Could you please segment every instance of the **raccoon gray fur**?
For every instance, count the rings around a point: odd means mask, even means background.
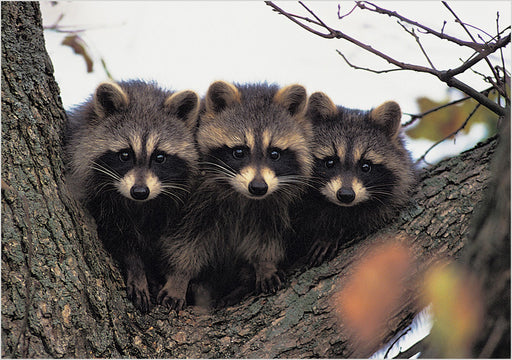
[[[408,203],[413,186],[416,181],[416,173],[409,153],[405,148],[401,133],[401,111],[397,102],[389,101],[370,111],[354,110],[335,105],[328,96],[320,92],[316,92],[309,97],[307,116],[313,122],[314,136],[314,168],[312,178],[313,189],[309,190],[298,209],[295,223],[296,235],[311,247],[308,256],[310,266],[319,264],[336,254],[340,241],[348,240],[358,234],[366,234],[377,229],[397,215]]]
[[[68,179],[72,191],[85,205],[95,219],[99,236],[106,248],[120,264],[125,276],[128,296],[139,310],[147,312],[151,306],[150,291],[155,295],[163,279],[156,266],[160,253],[158,238],[165,229],[172,228],[180,217],[182,209],[197,171],[198,155],[193,136],[199,109],[199,97],[192,91],[171,92],[161,89],[156,84],[134,80],[126,82],[100,84],[91,99],[69,112],[66,145],[69,175]]]
[[[291,229],[289,207],[305,190],[305,183],[311,172],[312,162],[310,147],[312,136],[311,124],[304,117],[307,101],[306,89],[299,85],[291,85],[280,89],[274,85],[261,84],[249,85],[233,85],[220,80],[211,84],[203,101],[196,138],[199,148],[203,178],[201,183],[191,196],[183,222],[176,234],[168,236],[165,246],[165,255],[169,264],[167,282],[158,295],[158,302],[180,310],[184,306],[188,282],[201,274],[233,268],[233,264],[248,264],[252,271],[253,284],[248,289],[266,293],[278,291],[283,282],[278,268],[285,255],[284,233]],[[236,267],[233,271],[239,272],[242,268]]]

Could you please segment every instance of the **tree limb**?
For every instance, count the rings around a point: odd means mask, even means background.
[[[401,62],[367,44],[365,44],[338,30],[331,28],[324,22],[310,9],[304,3],[299,2],[316,20],[307,19],[307,21],[319,26],[328,32],[323,32],[316,30],[302,22],[304,18],[287,12],[276,5],[271,1],[264,2],[275,11],[291,20],[306,30],[316,35],[329,39],[342,39],[348,41],[365,50],[385,60],[400,69],[426,73],[433,75],[449,86],[456,88],[468,95],[472,97],[478,102],[500,116],[505,115],[506,111],[504,107],[486,97],[479,91],[455,78],[455,76],[462,73],[483,59],[488,61],[487,56],[509,44],[511,40],[510,34],[502,38],[499,38],[496,42],[480,44],[475,42],[470,43],[436,32],[429,28],[408,19],[396,13],[379,7],[369,2],[357,2],[357,5],[361,8],[395,17],[405,22],[409,23],[437,36],[463,46],[467,46],[474,49],[478,52],[477,56],[473,57],[455,69],[443,70],[438,70],[423,66]],[[389,72],[395,70],[388,70],[376,71],[364,68],[356,67],[349,62],[344,55],[338,52],[350,66],[361,69],[374,72]],[[373,8],[368,7],[367,4],[372,6]]]

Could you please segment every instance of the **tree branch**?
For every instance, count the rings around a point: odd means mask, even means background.
[[[443,32],[439,32],[432,29],[422,24],[415,21],[409,19],[399,14],[395,11],[391,11],[380,7],[370,2],[366,1],[357,1],[357,5],[363,10],[367,10],[381,14],[384,14],[393,17],[422,29],[427,33],[431,34],[442,39],[447,40],[460,46],[464,46],[469,47],[477,51],[485,50],[488,44],[480,44],[476,42],[468,42],[448,35]],[[366,6],[365,4],[372,6],[373,8]]]
[[[365,44],[338,30],[331,28],[326,24],[310,9],[304,3],[299,2],[316,20],[314,21],[310,19],[308,21],[325,29],[328,32],[322,32],[312,28],[299,20],[297,15],[290,14],[279,7],[271,1],[264,2],[278,13],[283,15],[308,31],[324,38],[331,39],[344,39],[369,52],[385,60],[389,63],[401,69],[432,74],[451,87],[457,88],[468,95],[472,97],[478,102],[500,116],[506,115],[506,110],[502,106],[483,95],[477,90],[455,78],[455,76],[465,71],[483,59],[488,61],[487,56],[499,49],[509,44],[511,40],[510,34],[503,38],[499,38],[496,42],[480,44],[475,42],[471,43],[460,40],[442,33],[437,32],[416,22],[410,20],[396,13],[379,7],[369,2],[363,2],[359,1],[356,3],[360,8],[394,17],[420,28],[439,37],[450,41],[462,46],[467,46],[477,51],[478,55],[465,62],[460,66],[454,69],[444,70],[438,70],[418,65],[401,62],[367,44]],[[366,68],[357,67],[348,62],[345,56],[338,52],[351,67],[371,71],[377,73],[395,71],[395,70],[374,71]],[[371,5],[373,8],[366,6]]]
[[[477,42],[476,41],[469,30],[467,29],[466,25],[462,22],[458,16],[445,1],[442,1],[443,5],[449,10],[456,19],[456,23],[457,21],[461,25],[473,42]],[[499,78],[495,70],[487,57],[485,57],[485,60],[489,67],[491,71],[499,83]]]
[[[397,23],[408,33],[415,38],[415,40],[420,48],[421,51],[424,55],[430,65],[432,69],[436,70],[436,69],[427,53],[426,52],[419,38],[416,34],[414,30],[415,29],[409,30],[407,29],[405,25],[398,21]]]
[[[426,155],[434,148],[441,143],[450,138],[456,135],[463,129],[464,129],[471,118],[475,113],[481,105],[479,102],[465,120],[463,124],[456,130],[435,143],[427,149],[423,155],[416,161],[416,165],[422,161],[426,162],[428,164],[425,160]]]
[[[471,96],[467,96],[462,98],[436,107],[424,112],[420,114],[410,114],[404,113],[404,115],[408,115],[412,118],[407,122],[403,124],[402,123],[402,127],[407,127],[411,125],[417,120],[422,118],[432,113],[442,109],[470,99],[472,99],[472,97]],[[489,91],[493,88],[489,88],[483,91]]]
[[[398,68],[382,70],[376,70],[368,68],[358,66],[351,63],[349,61],[339,50],[336,50],[338,54],[342,57],[347,64],[351,67],[358,70],[364,70],[370,72],[379,74],[382,73],[387,73],[397,71],[403,71],[407,69]]]

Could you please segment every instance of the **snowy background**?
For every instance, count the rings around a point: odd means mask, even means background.
[[[211,82],[219,79],[236,82],[266,82],[282,85],[297,83],[304,85],[310,94],[315,91],[324,91],[338,104],[351,108],[370,109],[387,100],[395,100],[400,104],[404,113],[419,113],[415,98],[426,96],[437,101],[450,97],[457,98],[458,94],[430,75],[404,71],[378,75],[349,67],[337,53],[338,48],[353,64],[376,69],[390,69],[389,64],[343,40],[327,40],[309,33],[273,11],[264,2],[248,1],[129,1],[73,1],[69,2],[41,2],[44,26],[53,26],[62,14],[59,24],[60,30],[86,30],[78,34],[85,40],[94,63],[94,71],[87,74],[84,60],[69,47],[60,45],[67,33],[45,30],[46,45],[54,66],[56,79],[60,87],[62,100],[66,109],[83,101],[107,75],[100,63],[102,57],[115,80],[124,80],[136,78],[156,81],[164,87],[176,90],[193,89],[203,96]],[[395,20],[385,16],[359,10],[339,21],[337,14],[339,3],[343,14],[351,10],[354,2],[311,1],[305,3],[329,25],[404,62],[428,65],[413,37],[405,33]],[[445,32],[465,40],[470,40],[441,2],[425,1],[404,2],[386,1],[378,4],[440,31],[446,19]],[[511,1],[452,1],[450,5],[463,21],[495,35],[497,10],[499,11],[501,30],[510,24]],[[466,59],[472,53],[460,47],[427,35],[422,35],[422,41],[437,68],[452,68],[461,64],[459,58]],[[458,135],[455,141],[447,141],[426,156],[429,162],[470,147],[482,136],[483,127],[476,124],[468,135]],[[415,158],[420,157],[432,142],[411,140],[408,146]],[[480,90],[488,87],[479,76],[471,72],[459,78]],[[297,2],[277,1],[277,5],[288,11],[308,15]],[[510,63],[510,45],[506,52],[507,64]],[[487,73],[487,68],[482,64],[481,71]],[[409,120],[409,116],[404,115],[403,122]]]

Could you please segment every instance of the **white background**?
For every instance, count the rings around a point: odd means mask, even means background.
[[[324,39],[307,32],[259,1],[143,1],[72,2],[41,2],[44,26],[52,26],[63,13],[59,26],[62,30],[86,30],[79,33],[86,43],[94,61],[94,72],[87,74],[84,60],[61,43],[66,34],[49,30],[45,31],[46,46],[52,60],[66,110],[85,100],[107,76],[98,59],[103,58],[115,80],[134,79],[155,80],[164,87],[176,90],[193,89],[203,96],[212,81],[221,79],[236,82],[266,82],[282,85],[297,83],[304,85],[310,94],[315,91],[324,91],[338,104],[351,108],[370,109],[387,100],[395,100],[400,104],[404,113],[419,113],[415,99],[423,95],[437,100],[459,96],[431,75],[405,71],[379,75],[349,67],[337,53],[338,48],[353,64],[376,69],[390,69],[391,65],[344,40]],[[353,8],[354,2],[310,1],[305,4],[330,26],[404,62],[429,66],[413,37],[407,34],[392,18],[358,9],[342,20],[337,18],[338,3],[345,14]],[[470,40],[440,1],[384,1],[377,4],[437,30],[447,21],[443,31],[464,40]],[[496,12],[500,12],[500,29],[510,25],[511,1],[453,1],[448,3],[463,21],[486,31],[494,36],[496,32]],[[472,52],[429,35],[420,34],[422,42],[437,69],[448,69],[460,65],[459,58],[466,59]],[[429,154],[427,160],[431,162],[471,146],[482,133],[482,127],[475,125],[469,135],[458,135],[456,141],[447,141]],[[458,78],[481,90],[489,86],[476,74],[470,72]],[[277,1],[277,5],[288,11],[311,17],[297,2]],[[408,146],[415,158],[420,157],[431,142],[426,141],[410,141]],[[510,45],[505,52],[507,67],[510,63]],[[483,62],[478,69],[488,75],[489,71]],[[409,120],[409,116],[404,115],[402,122]],[[480,33],[472,28],[474,36]]]

